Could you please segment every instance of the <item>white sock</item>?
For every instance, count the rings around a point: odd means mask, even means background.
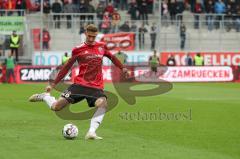
[[[106,108],[104,107],[99,107],[94,114],[91,120],[89,132],[94,133],[95,133],[95,132],[101,123],[104,117],[106,110]]]
[[[44,96],[43,99],[47,104],[49,106],[50,110],[54,102],[56,102],[56,101],[55,97],[51,96],[49,95],[51,94],[48,94]]]

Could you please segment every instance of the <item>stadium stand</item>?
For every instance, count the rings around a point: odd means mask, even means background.
[[[51,38],[49,45],[49,50],[53,51],[64,50],[68,50],[81,42],[83,30],[85,25],[91,23],[95,23],[99,28],[100,32],[105,33],[114,33],[117,31],[134,32],[135,36],[135,50],[141,51],[155,49],[151,47],[151,27],[155,22],[156,26],[156,49],[160,51],[176,51],[181,50],[181,45],[180,27],[182,22],[186,28],[186,40],[184,49],[187,51],[195,50],[208,51],[232,51],[239,50],[240,30],[240,0],[226,0],[228,1],[214,0],[202,1],[198,0],[194,1],[186,0],[164,0],[160,5],[160,1],[144,0],[133,0],[125,2],[124,0],[103,1],[91,0],[70,0],[44,0],[43,7],[43,17],[40,11],[41,7],[40,1],[33,1],[27,0],[26,2],[17,0],[18,1],[1,1],[0,6],[0,13],[2,17],[7,16],[23,16],[24,27],[23,31],[22,54],[20,54],[20,61],[29,61],[34,51],[42,50],[42,45],[36,46],[36,34],[39,34],[41,29],[45,28],[49,31]],[[144,38],[144,47],[140,47],[139,38],[142,33],[139,32],[141,26],[145,27]],[[123,30],[122,25],[128,23],[129,30]],[[116,25],[115,16],[120,17]],[[112,27],[114,23],[114,28]]]

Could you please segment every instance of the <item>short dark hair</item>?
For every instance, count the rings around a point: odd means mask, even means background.
[[[86,31],[87,32],[98,32],[98,31],[97,27],[93,24],[89,24],[88,26],[87,24]]]

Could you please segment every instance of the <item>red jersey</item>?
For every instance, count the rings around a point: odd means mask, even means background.
[[[104,85],[103,82],[102,65],[103,57],[105,56],[109,58],[118,68],[122,69],[124,67],[123,66],[119,60],[109,52],[105,44],[100,42],[95,42],[95,44],[91,45],[84,43],[79,46],[75,47],[72,51],[72,56],[68,61],[63,67],[56,78],[54,82],[56,84],[68,73],[69,69],[71,69],[72,65],[77,61],[79,65],[79,74],[75,77],[74,82],[75,83],[80,85],[99,89],[103,89]]]
[[[42,40],[44,42],[49,42],[51,38],[49,32],[47,31],[43,31],[43,35]]]

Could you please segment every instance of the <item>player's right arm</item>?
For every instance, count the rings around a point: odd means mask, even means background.
[[[76,62],[77,58],[77,56],[75,52],[75,49],[73,49],[72,53],[72,57],[69,59],[67,63],[63,65],[61,69],[53,83],[50,83],[50,85],[46,87],[46,91],[49,92],[63,79],[71,68],[74,63]]]

